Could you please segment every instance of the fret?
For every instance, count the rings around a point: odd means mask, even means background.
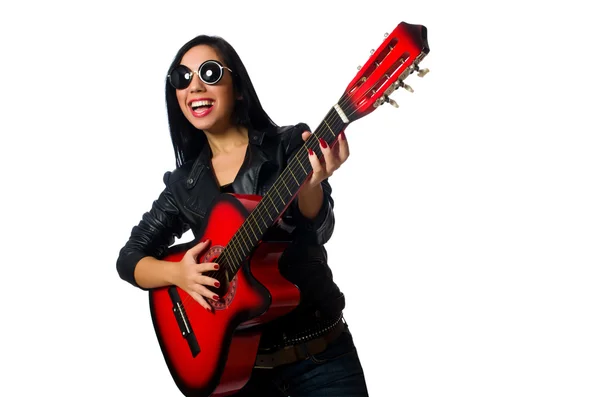
[[[273,217],[272,217],[270,212],[269,211],[266,207],[266,204],[262,206],[265,207],[265,214],[269,215],[269,219],[271,220],[272,223],[274,221]],[[266,194],[265,197],[267,197]],[[272,200],[271,202],[273,202]]]
[[[261,205],[261,203],[258,204],[254,212],[252,213],[258,214],[258,215],[262,221],[265,226],[264,225],[265,231],[269,226],[270,225],[266,222],[261,213],[261,210],[264,205]],[[262,233],[262,225],[261,227],[255,219],[256,226],[257,224],[258,229],[257,229],[260,236]],[[258,242],[259,238],[257,238],[257,240]]]
[[[277,188],[277,183],[275,183],[273,187],[279,197],[284,205],[285,205],[286,202],[285,201],[282,197]]]
[[[235,247],[235,243],[236,237],[234,234],[234,236],[230,241],[227,247],[223,252],[221,256],[226,253],[228,254],[229,258],[233,260],[232,266],[230,267],[234,268],[235,267],[234,263],[240,262],[241,258],[240,260],[239,254],[236,248]]]
[[[322,138],[325,139],[330,145],[336,138],[338,133],[342,131],[345,128],[346,124],[340,117],[340,115],[334,109],[328,113],[328,117],[323,120],[321,125],[316,130],[323,130]],[[333,137],[330,140],[329,136]],[[326,134],[325,128],[328,133]],[[324,136],[327,135],[327,137]]]
[[[234,250],[233,254],[237,255],[233,258],[238,262],[239,262],[244,259],[242,258],[244,257],[240,257],[238,250],[235,247],[236,240],[236,236],[234,235],[235,236],[231,239],[229,245],[228,243],[228,247],[232,247],[233,248],[230,248]]]
[[[246,245],[245,244],[245,241],[242,235],[241,236],[241,232],[240,232],[236,235],[235,236],[235,241],[241,253],[242,252],[243,254],[244,250],[244,246],[242,244]]]
[[[283,183],[291,198],[292,195],[293,197],[293,194],[289,189],[286,182],[285,181],[285,177],[283,180]]]
[[[289,171],[290,175],[291,174],[295,181],[298,186],[302,185],[298,182],[298,181],[296,177],[293,172]]]
[[[304,171],[305,172],[305,176],[309,174],[308,173],[302,164],[300,160],[296,158],[296,159]]]
[[[240,258],[240,260],[243,260],[244,256],[243,251],[244,253],[244,251],[239,241],[239,235],[235,235],[236,238],[233,239],[234,241],[237,245],[236,252]],[[238,249],[239,247],[239,251]]]
[[[243,248],[242,243],[243,243],[245,247],[246,245],[246,250],[248,250],[248,245],[247,247],[246,242],[244,238],[241,237],[237,239],[242,241],[241,242],[241,244],[238,240],[238,244],[240,248],[241,252],[244,252],[244,246]]]
[[[273,208],[277,211],[277,207],[271,198],[268,192],[265,196],[269,199],[272,204]],[[273,217],[270,216],[270,213],[267,213],[271,219],[271,221],[273,221]]]
[[[229,256],[227,252],[227,250],[225,250],[223,251],[224,255],[219,256],[216,261],[216,262],[220,264],[221,267],[229,267],[231,268],[232,266],[229,260]]]
[[[331,133],[332,134],[334,139],[336,138],[336,136],[334,132],[326,121],[324,119],[324,122],[328,129]]]
[[[254,218],[254,214],[252,214],[248,217],[251,221],[252,219],[256,225],[259,229],[260,231],[260,227]],[[251,226],[252,235],[253,234],[255,239],[258,240],[260,239],[256,236],[253,226],[252,228]]]
[[[257,205],[257,210],[253,212],[258,214],[265,225],[266,228],[268,228],[268,225],[262,216],[260,209],[262,208],[259,203],[258,207]],[[260,227],[256,221],[255,219],[255,223],[257,224],[258,228],[259,231],[260,229]]]
[[[247,239],[247,240],[250,244],[250,246],[254,245],[251,243],[252,240],[249,235],[247,231],[245,230],[246,228],[245,226],[248,224],[244,223],[240,229],[241,230],[245,232]],[[250,249],[247,245],[246,248],[249,252],[250,250]]]
[[[272,224],[273,220],[273,219],[269,211],[269,207],[267,205],[269,198],[266,194],[263,199],[264,201],[259,204],[260,207],[257,206],[257,208],[261,208],[262,209],[266,219],[266,224],[270,226]]]

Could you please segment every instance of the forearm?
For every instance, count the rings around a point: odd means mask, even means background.
[[[316,184],[311,184],[312,179],[317,179],[311,177],[301,188],[289,209],[290,222],[294,225],[296,232],[296,241],[306,244],[319,245],[325,244],[330,238],[333,232],[335,221],[333,211],[334,202],[331,196],[331,187],[327,178]],[[284,156],[290,156],[296,152],[305,142],[307,138],[303,134],[309,130],[306,124],[300,123],[287,135],[287,144],[284,144],[285,150]],[[314,170],[315,166],[313,156],[309,154],[309,159]]]
[[[159,260],[150,256],[148,256],[141,259],[137,264],[134,271],[135,282],[142,288],[147,289],[156,288],[175,284],[175,280],[178,262],[175,262]]]
[[[321,184],[316,185],[318,186],[312,187],[306,186],[302,187],[298,194],[298,207],[300,211],[304,217],[311,220],[315,219],[321,208],[323,201],[323,190]]]

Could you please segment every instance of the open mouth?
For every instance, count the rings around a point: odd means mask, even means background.
[[[215,101],[211,99],[202,99],[198,100],[194,100],[189,103],[190,108],[191,108],[193,114],[197,116],[203,116],[205,115],[212,110]]]

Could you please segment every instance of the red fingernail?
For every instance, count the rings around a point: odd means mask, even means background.
[[[312,155],[310,156],[314,155],[314,151],[310,148],[308,148],[309,155]]]
[[[319,138],[320,143],[323,148],[327,148],[327,143],[323,140],[325,139]]]
[[[217,280],[214,284],[215,287],[220,287],[220,284]]]
[[[206,308],[206,309],[208,312],[212,312],[210,308]]]
[[[216,295],[214,295],[213,298],[215,300],[219,300],[219,297]]]
[[[219,269],[219,265],[214,265],[214,268],[218,270]]]

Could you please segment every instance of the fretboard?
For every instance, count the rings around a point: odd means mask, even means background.
[[[287,165],[264,196],[231,239],[219,257],[219,262],[226,265],[231,272],[235,273],[266,232],[284,212],[287,207],[293,200],[300,188],[312,171],[312,166],[308,157],[308,148],[312,149],[320,158],[322,154],[319,138],[325,140],[330,147],[338,135],[349,124],[348,119],[344,120],[333,106],[311,135],[309,139],[293,154],[289,157]]]

